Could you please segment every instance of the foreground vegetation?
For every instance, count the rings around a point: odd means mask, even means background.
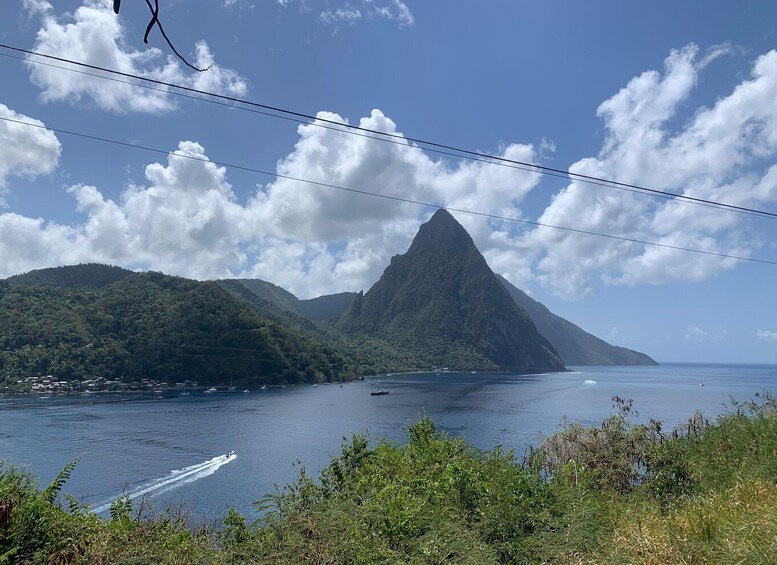
[[[428,418],[409,426],[407,445],[380,443],[372,448],[363,436],[353,436],[315,482],[301,470],[298,479],[280,492],[256,504],[263,517],[253,524],[231,510],[220,528],[190,528],[180,513],[170,511],[157,515],[122,498],[113,505],[109,521],[100,520],[75,500],[60,493],[73,465],[67,467],[49,487],[40,490],[30,475],[10,467],[0,468],[0,563],[300,563],[774,563],[777,557],[777,400],[768,394],[754,402],[733,406],[712,424],[696,414],[683,427],[667,432],[658,421],[633,425],[631,401],[614,398],[617,412],[596,428],[567,424],[520,460],[510,450],[479,451],[464,441],[440,432]]]

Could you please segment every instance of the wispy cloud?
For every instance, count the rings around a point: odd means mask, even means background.
[[[777,342],[777,331],[763,330],[758,330],[756,333],[756,337],[761,341],[768,342]]]
[[[345,6],[332,10],[326,10],[320,14],[319,19],[326,25],[344,24],[349,25],[353,25],[363,17],[362,11],[347,4]]]
[[[320,12],[319,19],[323,24],[328,26],[353,25],[364,19],[383,19],[396,22],[400,29],[414,24],[414,16],[406,4],[401,0],[357,0],[356,4],[346,3],[337,7]]]
[[[706,331],[699,327],[690,325],[692,326],[688,326],[684,339],[689,342],[700,343],[706,341],[710,338],[710,334]]]

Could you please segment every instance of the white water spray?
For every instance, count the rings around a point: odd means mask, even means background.
[[[212,475],[221,467],[235,460],[238,456],[233,452],[227,455],[221,455],[201,463],[170,472],[167,476],[149,481],[130,491],[126,496],[131,500],[146,495],[154,496],[174,489],[182,485],[194,482],[202,478]],[[106,511],[117,497],[96,506],[92,511],[99,514]]]

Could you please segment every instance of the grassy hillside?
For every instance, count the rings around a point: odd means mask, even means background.
[[[73,466],[68,466],[52,484],[41,489],[27,472],[0,466],[0,562],[45,563],[484,563],[774,563],[777,558],[777,416],[774,398],[767,394],[761,402],[736,405],[712,424],[697,415],[672,433],[656,422],[641,426],[629,422],[630,402],[614,398],[619,411],[595,428],[568,423],[523,460],[499,448],[486,452],[436,430],[431,420],[421,420],[407,429],[407,444],[381,443],[371,446],[365,437],[353,436],[315,481],[302,469],[296,481],[256,504],[265,514],[256,524],[231,510],[220,527],[188,527],[179,511],[155,513],[146,505],[136,511],[126,498],[113,503],[110,520],[102,521],[61,491]]]

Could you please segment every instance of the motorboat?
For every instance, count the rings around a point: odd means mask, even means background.
[[[235,451],[231,450],[225,455],[226,459],[228,459],[235,455]]]
[[[208,393],[213,393],[217,392],[217,389],[214,387],[212,387],[203,392]]]
[[[380,390],[373,392],[370,393],[372,397],[373,396],[388,395],[390,391],[381,389]]]
[[[267,385],[262,385],[261,390],[265,391],[266,389],[267,391]]]

